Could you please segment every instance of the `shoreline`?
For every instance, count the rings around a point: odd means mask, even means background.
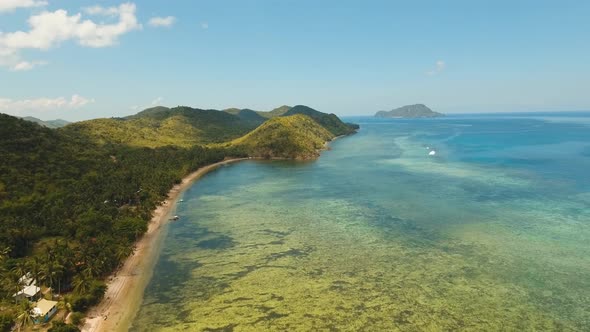
[[[86,316],[84,325],[80,329],[84,332],[119,331],[127,331],[139,309],[145,289],[151,279],[160,249],[165,236],[169,219],[178,202],[178,197],[196,181],[204,175],[224,165],[246,160],[292,160],[288,158],[274,158],[268,159],[257,157],[244,157],[225,160],[199,168],[182,179],[181,183],[172,187],[168,193],[168,198],[161,203],[155,210],[152,218],[148,224],[148,229],[144,234],[135,244],[135,250],[125,261],[122,266],[111,274],[107,280],[107,289],[101,302],[89,310]],[[336,140],[350,135],[335,136],[332,140],[325,142],[324,148],[319,150],[318,158],[322,151],[330,150],[330,144]]]
[[[141,304],[144,291],[151,278],[156,261],[157,254],[159,253],[164,235],[165,226],[169,221],[170,214],[176,207],[178,197],[197,180],[207,173],[225,165],[245,160],[252,160],[250,158],[229,159],[202,167],[183,178],[181,183],[173,186],[168,193],[168,198],[161,203],[155,210],[152,218],[148,224],[148,229],[136,243],[134,252],[124,262],[121,268],[117,269],[108,279],[106,292],[101,302],[89,310],[81,330],[87,332],[114,331],[127,331]]]

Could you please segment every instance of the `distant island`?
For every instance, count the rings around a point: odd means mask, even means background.
[[[443,117],[444,114],[432,111],[431,109],[423,104],[416,104],[412,105],[408,105],[397,108],[390,111],[380,111],[375,114],[375,117],[380,118],[426,118]]]

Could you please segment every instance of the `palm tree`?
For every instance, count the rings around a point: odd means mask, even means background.
[[[34,256],[32,260],[29,263],[30,269],[32,272],[35,283],[35,285],[39,285],[39,279],[43,274],[41,261],[39,257],[38,256]]]
[[[45,274],[44,272],[45,280],[45,281],[49,283],[49,289],[51,297],[52,299],[53,297],[53,284],[55,277],[55,270],[53,261],[48,261],[44,266]]]
[[[23,286],[21,280],[21,274],[13,272],[11,272],[9,276],[10,276],[10,283],[12,290],[9,291],[9,295],[12,295],[13,293],[17,293],[22,290]],[[19,302],[18,301],[18,297],[15,297],[15,303]]]
[[[54,261],[55,277],[57,281],[58,285],[58,294],[61,294],[61,287],[62,281],[67,271],[69,264],[71,267],[71,258],[72,254],[70,253],[69,248],[66,244],[62,244],[57,240],[55,240],[54,245],[54,251],[51,253],[54,257]]]
[[[26,329],[29,326],[33,324],[33,322],[31,316],[32,304],[28,301],[23,301],[20,308],[20,313],[17,317],[16,322],[17,331],[21,331]]]
[[[45,273],[45,278],[49,283],[50,291],[50,295],[53,296],[53,289],[58,273],[59,268],[60,270],[59,262],[57,262],[56,256],[53,249],[49,248],[48,250],[44,267]]]
[[[1,280],[3,288],[6,292],[7,296],[7,298],[10,298],[12,294],[21,290],[21,285],[19,284],[19,280],[21,276],[11,271],[4,271],[3,275]]]
[[[21,284],[21,277],[26,275],[27,273],[27,269],[23,261],[19,261],[16,265],[11,271],[11,281],[14,280],[13,286],[17,294],[21,289],[25,285]],[[18,297],[15,297],[15,304],[18,300]]]
[[[6,287],[10,285],[11,278],[10,274],[6,268],[4,264],[4,261],[8,255],[9,249],[11,248],[7,247],[4,249],[0,249],[0,281],[2,284],[2,288],[11,290],[13,288],[11,287]]]
[[[133,253],[133,248],[128,246],[123,245],[119,245],[116,250],[116,256],[120,267],[122,265],[125,259]]]
[[[10,252],[10,247],[6,247],[1,249],[0,250],[0,263],[2,263],[8,256]]]
[[[64,275],[64,267],[60,265],[57,265],[55,270],[54,273],[54,277],[58,284],[58,295],[62,294],[61,293],[61,282]]]
[[[87,292],[90,286],[90,278],[85,273],[81,273],[74,276],[73,280],[74,292],[78,294],[82,294]]]
[[[23,261],[19,261],[14,267],[11,271],[19,276],[19,278],[27,274],[27,268],[24,262]]]

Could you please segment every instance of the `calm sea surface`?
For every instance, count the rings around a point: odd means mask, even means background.
[[[249,161],[227,166],[205,176],[186,192],[176,212],[182,219],[170,224],[155,270],[132,328],[133,331],[282,331],[428,331],[451,330],[480,331],[590,331],[590,113],[533,114],[457,116],[431,120],[388,120],[368,118],[348,118],[362,126],[358,134],[335,141],[315,162],[267,162]]]

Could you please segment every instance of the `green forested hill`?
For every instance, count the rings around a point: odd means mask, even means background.
[[[141,147],[158,147],[172,145],[182,147],[188,147],[200,144],[218,143],[228,141],[244,135],[262,123],[264,119],[255,120],[216,110],[204,110],[187,107],[178,107],[172,108],[159,107],[149,109],[132,116],[124,118],[98,119],[74,123],[63,128],[64,131],[75,133],[88,137],[101,144],[111,142]]]
[[[131,252],[133,243],[146,229],[147,222],[158,203],[164,199],[171,186],[192,170],[223,159],[229,151],[195,146],[188,148],[170,147],[153,148],[141,148],[124,145],[109,144],[101,145],[75,132],[45,128],[31,122],[0,114],[0,214],[0,330],[4,330],[3,322],[10,322],[18,313],[19,306],[14,305],[12,294],[19,290],[18,279],[26,272],[32,273],[40,284],[53,287],[54,291],[73,290],[68,300],[74,310],[82,311],[101,298],[104,287],[101,280],[108,274]]]
[[[258,112],[260,115],[266,118],[271,118],[281,116],[291,109],[291,107],[286,105],[284,105],[267,112],[261,111]]]
[[[302,105],[298,105],[291,108],[281,116],[288,116],[296,114],[303,114],[309,116],[319,124],[325,128],[336,136],[346,135],[354,132],[356,128],[350,126],[344,123],[334,114],[329,114],[323,113],[306,106]]]
[[[223,111],[237,116],[242,120],[251,122],[257,125],[259,125],[268,119],[258,114],[260,113],[253,110],[248,109],[244,109],[230,108]]]
[[[131,253],[134,241],[145,231],[154,209],[166,196],[172,185],[197,168],[231,157],[252,157],[309,159],[317,157],[321,148],[336,135],[332,130],[346,125],[341,122],[328,122],[319,114],[311,112],[315,118],[304,114],[275,117],[263,123],[258,113],[250,110],[239,110],[235,113],[179,107],[174,108],[156,107],[126,118],[100,119],[74,123],[58,129],[53,129],[0,113],[0,331],[10,327],[14,318],[18,316],[20,306],[15,304],[11,296],[21,288],[17,280],[27,272],[31,272],[40,284],[68,294],[67,301],[74,310],[82,311],[100,300],[105,289],[102,280],[110,273]]]
[[[0,203],[0,246],[10,246],[11,255],[17,257],[27,255],[38,239],[47,234],[59,236],[75,236],[81,233],[80,215],[93,211],[100,211],[109,214],[109,219],[115,218],[128,208],[134,212],[130,214],[146,221],[157,202],[164,199],[171,186],[189,172],[201,166],[223,159],[230,151],[200,147],[182,148],[169,146],[155,149],[113,144],[100,145],[76,132],[50,129],[0,113]]]
[[[262,114],[270,118],[300,114],[307,115],[336,136],[351,134],[356,128],[344,123],[335,115],[320,112],[306,106],[299,105],[294,107],[283,106],[270,112],[258,112],[247,109],[228,109],[224,111],[195,109],[188,107],[177,107],[173,108],[159,107],[147,109],[135,115],[123,118],[98,119],[74,123],[59,130],[81,136],[87,137],[100,144],[114,143],[140,147],[158,147],[167,146],[190,147],[196,145],[203,145],[226,142],[243,136],[263,123],[266,119]]]
[[[249,155],[259,157],[274,158],[312,159],[319,155],[318,151],[324,147],[326,141],[333,139],[334,135],[307,116],[299,114],[290,116],[273,118],[248,134],[238,139],[234,140],[231,144]]]

